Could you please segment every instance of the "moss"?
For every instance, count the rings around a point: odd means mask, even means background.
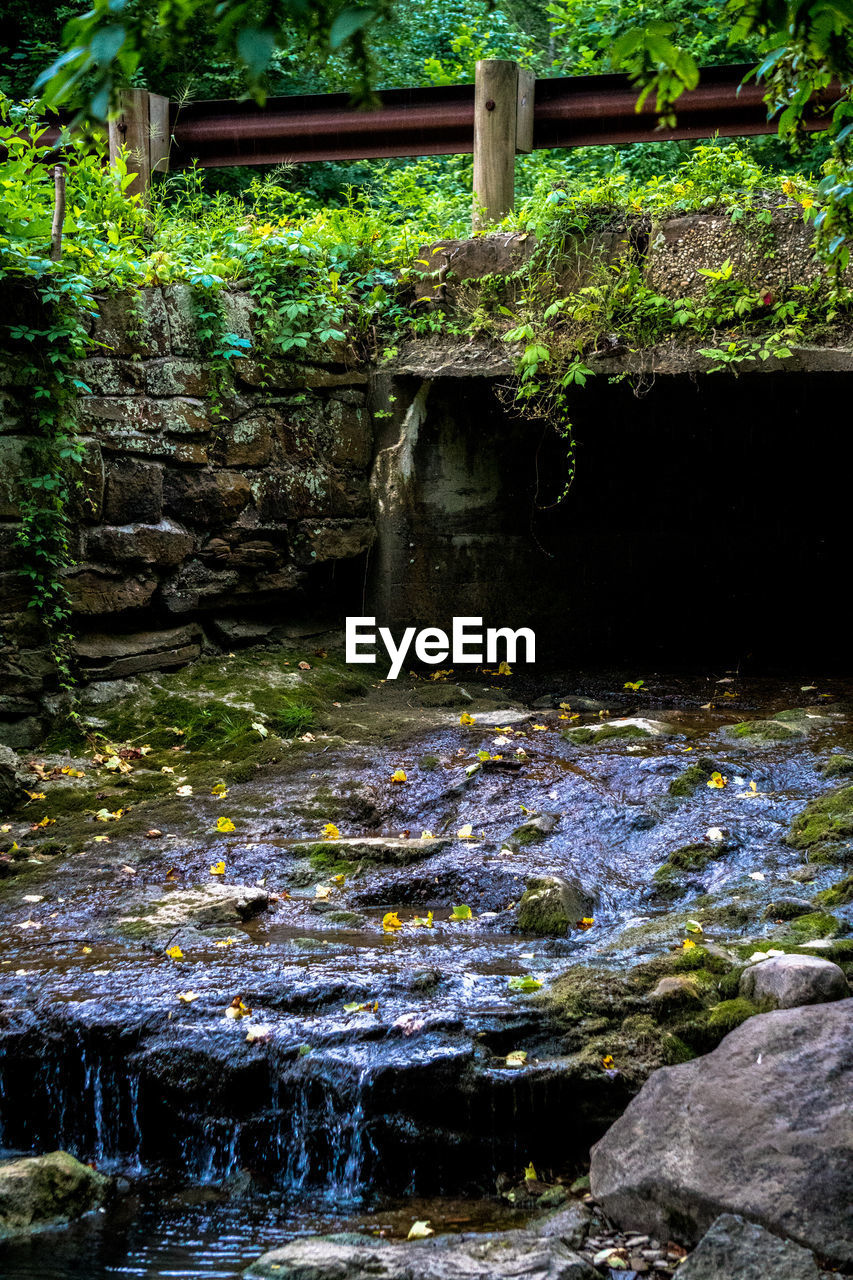
[[[526,823],[514,830],[508,838],[507,843],[523,847],[538,843],[546,839],[548,833],[535,823]]]
[[[791,935],[797,938],[833,938],[844,931],[844,925],[836,916],[821,912],[813,912],[798,917],[789,922],[788,928]]]
[[[824,777],[830,778],[838,776],[842,776],[853,773],[853,756],[838,754],[834,754],[825,762],[820,771]]]
[[[671,972],[692,972],[703,971],[710,974],[723,974],[728,972],[732,965],[724,956],[709,951],[701,945],[674,953],[671,960]]]
[[[719,766],[714,760],[708,757],[703,757],[698,759],[670,782],[668,790],[670,795],[674,797],[687,797],[692,796],[698,787],[706,783],[714,772],[719,772]]]
[[[818,865],[848,865],[853,863],[853,842],[844,842],[840,841],[836,843],[829,842],[816,844],[810,848],[808,854],[809,862]]]
[[[736,997],[721,1002],[710,1009],[707,1015],[707,1026],[711,1029],[726,1034],[741,1024],[758,1011],[756,1006],[750,1001],[742,997]]]
[[[648,730],[636,725],[616,725],[606,724],[601,727],[584,726],[564,731],[561,735],[566,741],[583,745],[615,739],[634,739],[647,738],[651,736]]]
[[[671,852],[664,864],[654,872],[653,879],[654,883],[664,889],[678,887],[685,873],[702,871],[710,862],[724,855],[726,846],[722,843],[698,842],[683,846]]]
[[[726,732],[737,739],[755,739],[761,741],[780,741],[802,736],[800,731],[778,720],[757,720],[743,722],[727,727]]]
[[[785,841],[794,848],[805,849],[818,844],[845,840],[853,836],[853,786],[846,786],[837,789],[812,801],[793,821]]]
[[[439,767],[440,761],[438,757],[434,755],[425,755],[420,758],[419,765],[420,769],[427,772],[432,771]]]
[[[825,890],[816,894],[814,901],[828,908],[847,904],[853,901],[853,874],[849,874],[844,878]]]
[[[345,926],[357,927],[364,924],[364,917],[355,912],[344,910],[337,910],[326,913],[325,918],[329,923]]]

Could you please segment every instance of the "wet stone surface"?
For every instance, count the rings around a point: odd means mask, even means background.
[[[520,1184],[531,1161],[547,1188],[584,1170],[589,1149],[655,1067],[704,1053],[757,1008],[737,992],[747,959],[768,949],[821,956],[851,971],[850,902],[824,908],[814,897],[843,881],[851,844],[836,813],[820,840],[820,862],[786,833],[811,800],[836,793],[846,780],[827,765],[853,748],[849,689],[837,680],[803,693],[800,682],[648,678],[640,693],[622,687],[635,673],[430,679],[362,682],[343,670],[332,636],[103,687],[84,710],[99,738],[53,742],[23,760],[33,798],[1,821],[0,1048],[3,1142],[12,1151],[64,1150],[130,1178],[139,1196],[155,1177],[175,1187],[232,1188],[236,1178],[288,1208],[243,1262],[315,1225],[365,1197],[480,1197]],[[519,933],[518,906],[530,882],[555,877],[570,882],[590,914],[574,921],[563,911],[552,932]],[[218,1192],[208,1219],[237,1234],[232,1195]],[[731,726],[758,721],[796,725],[785,737],[732,733]],[[802,915],[766,913],[771,903],[803,899]],[[673,789],[699,757],[716,766]],[[440,1199],[418,1210],[445,1231]]]

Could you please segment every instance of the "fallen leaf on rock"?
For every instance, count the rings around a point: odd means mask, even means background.
[[[41,792],[35,792],[25,791],[25,794],[32,800],[42,800],[46,799],[46,794]]]
[[[700,922],[689,918],[685,926],[686,932],[699,934],[703,933],[703,928]]]
[[[602,1065],[605,1069],[610,1070],[615,1066],[615,1062],[613,1056],[608,1054],[602,1058]]]
[[[214,876],[224,876],[226,871],[226,865],[224,861],[220,860],[210,866],[210,874]]]
[[[82,946],[82,954],[86,955],[91,953],[93,949],[89,946]]]
[[[406,1013],[397,1018],[392,1025],[402,1030],[404,1036],[409,1036],[423,1029],[426,1024],[425,1018],[415,1013]]]
[[[726,787],[728,779],[718,771],[714,771],[711,776],[706,785],[712,789],[722,789]]]
[[[236,943],[237,939],[233,937],[227,937],[226,939],[218,940],[213,944],[219,947],[228,947],[233,945]]]
[[[55,823],[55,819],[51,819],[46,815],[42,820],[30,826],[30,830],[34,831]],[[121,810],[118,811],[118,817],[121,813]]]
[[[463,712],[460,717],[459,723],[462,725],[468,726],[475,723],[475,717],[471,715],[467,712]]]
[[[249,1028],[246,1037],[246,1042],[250,1044],[263,1042],[269,1040],[272,1034],[272,1027],[267,1025],[257,1025],[259,1026]]]
[[[190,1004],[194,1001],[199,998],[199,994],[192,991],[177,993],[177,999],[184,1004]]]
[[[455,921],[470,920],[473,914],[469,906],[462,904],[453,906],[449,919]]]
[[[129,865],[125,864],[121,868],[123,872],[133,876],[137,874],[137,870]]]
[[[520,1050],[516,1050],[507,1055],[505,1060],[508,1067],[515,1068],[524,1067],[527,1063],[528,1056],[527,1051]]]
[[[337,841],[340,837],[340,832],[337,826],[331,822],[327,822],[322,829],[322,833],[324,840],[331,841]]]
[[[429,1224],[429,1220],[419,1220],[414,1222],[407,1235],[407,1240],[417,1240],[427,1238],[435,1233]]]
[[[223,798],[227,796],[228,790],[223,781],[215,784],[211,791],[211,795]]]
[[[759,871],[755,871],[750,873],[749,872],[749,877],[757,881],[765,881],[765,874]]]
[[[258,722],[253,722],[251,726],[264,739],[268,737],[268,731],[262,723]]]
[[[685,939],[682,943],[682,950],[688,950],[692,948],[695,948],[696,944],[693,940],[689,939]]]
[[[102,822],[114,821],[119,819],[125,810],[121,809],[114,811],[109,811],[105,807],[95,813],[95,820]]]
[[[717,843],[722,842],[725,838],[723,831],[717,827],[711,827],[706,833],[706,838],[713,843]]]
[[[332,890],[330,886],[317,884],[315,887],[315,899],[320,900],[328,899],[331,895]]]
[[[378,1013],[379,1009],[379,1005],[378,1000],[361,1003],[356,1001],[347,1003],[343,1007],[343,1011],[347,1013],[360,1012],[367,1012]]]
[[[162,831],[158,829],[149,829],[146,833],[147,838],[157,838],[162,836]]]
[[[41,923],[29,919],[17,925],[18,928],[22,930],[37,929],[42,927]]]
[[[227,817],[221,817],[217,819],[216,826],[217,831],[221,833],[231,833],[235,831],[235,825],[231,819]]]
[[[175,768],[168,766],[161,766],[161,773],[166,774],[175,774]]]
[[[457,838],[465,840],[471,838],[473,834],[473,829],[472,824],[467,823],[457,830]]]
[[[624,689],[637,692],[644,686],[645,682],[642,678],[635,681],[626,681],[623,686]]]
[[[299,662],[298,666],[300,670],[304,670],[306,671],[311,670],[311,665],[304,660]]]
[[[225,1017],[232,1020],[240,1019],[251,1015],[252,1009],[245,1005],[245,1004],[240,996],[235,996],[225,1012]]]
[[[75,778],[81,778],[85,776],[85,772],[69,766],[64,766],[60,771],[63,775]]]
[[[423,841],[429,841],[435,839],[434,835],[431,831],[425,830],[421,834],[420,839]]]
[[[543,982],[530,975],[519,976],[511,977],[508,982],[508,988],[510,991],[523,993],[536,991],[542,987]]]
[[[541,724],[533,724],[531,728],[535,731],[547,731],[548,726]]]
[[[538,1181],[538,1175],[531,1161],[524,1171],[524,1177],[525,1181]]]
[[[412,923],[415,927],[422,927],[433,928],[433,912],[428,910],[427,917],[414,916]]]
[[[176,790],[176,795],[180,797],[188,797],[193,795],[193,786],[184,784],[186,785],[179,786]]]
[[[402,928],[403,926],[396,912],[390,911],[385,914],[382,921],[382,927],[384,932],[393,932]]]
[[[593,917],[584,917],[577,923],[577,927],[582,930],[587,930],[594,926],[595,921]]]
[[[305,742],[311,742],[315,741],[315,734],[307,732],[300,736],[300,741]]]
[[[166,949],[165,955],[173,960],[184,959],[184,954],[179,946],[175,944]]]
[[[23,901],[27,902],[34,903],[40,902],[44,900],[44,895],[32,894],[27,894],[23,896]]]
[[[102,842],[110,842],[110,837],[106,835],[100,835],[93,837],[93,842],[101,843]]]
[[[512,670],[510,664],[505,660],[499,663],[498,674],[502,676],[508,676],[512,674]]]

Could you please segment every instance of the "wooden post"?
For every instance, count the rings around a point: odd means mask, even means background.
[[[136,176],[127,189],[127,194],[141,194],[146,201],[153,172],[166,172],[168,167],[169,133],[169,108],[168,99],[141,89],[123,89],[118,92],[116,113],[109,123],[110,162],[114,163],[122,145],[128,149],[128,173],[133,172]]]
[[[62,253],[62,240],[66,203],[66,179],[65,168],[63,164],[59,163],[53,167],[54,184],[55,188],[54,209],[52,224],[50,258],[54,261],[59,261]]]
[[[533,106],[535,77],[512,60],[489,59],[476,62],[475,84],[473,221],[475,229],[482,229],[499,221],[513,210],[515,153],[533,150]]]

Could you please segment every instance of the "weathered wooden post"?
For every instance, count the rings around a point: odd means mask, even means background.
[[[118,94],[116,114],[109,124],[110,163],[114,163],[121,147],[126,146],[128,150],[128,171],[137,175],[127,189],[128,194],[140,193],[146,201],[152,173],[168,171],[169,139],[169,98],[140,89],[121,89]]]
[[[515,158],[516,152],[530,152],[533,148],[533,112],[535,77],[512,60],[488,59],[476,62],[475,82],[473,224],[477,230],[499,221],[513,210]]]

